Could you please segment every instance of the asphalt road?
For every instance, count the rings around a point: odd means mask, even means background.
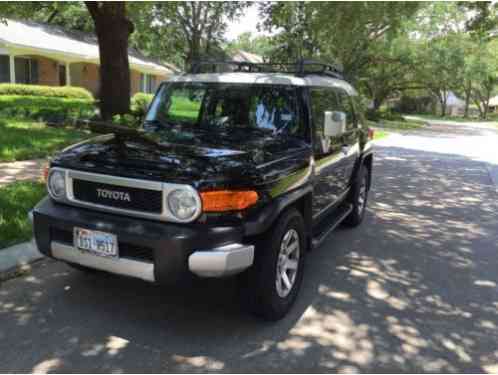
[[[498,144],[491,131],[460,126],[434,126],[427,131],[390,137],[378,145],[372,194],[365,222],[357,229],[339,229],[307,258],[305,279],[297,305],[283,321],[272,324],[259,322],[241,311],[236,301],[236,288],[226,280],[197,283],[187,288],[164,289],[135,280],[106,276],[86,276],[56,261],[43,261],[30,274],[0,284],[0,372],[371,372],[498,372],[498,194],[490,176]]]

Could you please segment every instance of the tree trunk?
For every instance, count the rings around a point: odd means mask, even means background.
[[[471,97],[471,83],[470,80],[466,86],[464,93],[465,93],[465,105],[464,118],[468,118],[469,113],[469,109]]]
[[[441,107],[441,117],[445,117],[446,115],[446,109],[447,99],[446,95],[443,97],[440,96],[439,99]]]
[[[130,104],[130,73],[128,55],[128,39],[133,30],[133,25],[126,16],[126,6],[124,2],[85,2],[94,22],[99,45],[100,63],[100,109],[102,118],[106,120],[110,119],[117,114],[124,114],[129,112]]]

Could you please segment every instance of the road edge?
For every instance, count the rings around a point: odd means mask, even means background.
[[[43,255],[38,250],[33,239],[4,249],[0,249],[0,281],[4,281],[13,277],[19,273],[24,272],[29,270],[31,264],[43,258]]]

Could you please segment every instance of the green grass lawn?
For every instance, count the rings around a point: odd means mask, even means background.
[[[169,114],[169,118],[174,121],[182,121],[195,122],[197,119],[200,111],[201,103],[200,101],[194,101],[189,99],[188,97],[174,96],[172,99],[172,103],[171,108]]]
[[[45,184],[38,182],[15,182],[0,188],[0,249],[31,239],[32,231],[31,226],[27,217],[28,211],[36,205],[46,194]]]
[[[397,130],[411,130],[418,129],[424,126],[424,123],[421,121],[410,120],[400,121],[385,120],[381,120],[374,125],[377,128]]]
[[[90,136],[89,134],[82,131],[66,128],[47,127],[44,123],[6,118],[0,118],[0,162],[15,161],[46,157],[66,146],[80,141]]]
[[[389,134],[389,132],[381,130],[377,130],[377,128],[374,133],[374,140],[378,140],[387,137]]]
[[[367,125],[374,128],[378,129],[395,130],[412,130],[422,128],[424,125],[424,121],[408,120],[403,121],[399,120],[386,120],[382,119],[377,122],[371,121],[367,121]]]
[[[444,116],[444,117],[432,114],[414,114],[412,115],[418,117],[423,118],[429,120],[442,120],[446,121],[465,122],[489,122],[494,121],[494,122],[498,121],[498,115],[494,113],[490,113],[485,121],[477,117],[473,117],[465,118],[461,116]]]

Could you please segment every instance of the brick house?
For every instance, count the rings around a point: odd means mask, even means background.
[[[99,96],[100,77],[99,64],[99,53],[97,41],[93,35],[65,30],[59,27],[28,21],[22,21],[6,20],[6,23],[0,22],[0,83],[13,83],[36,84],[54,86],[62,86],[67,85],[83,87],[92,92],[95,97]],[[137,51],[130,48],[129,53],[131,89],[132,95],[138,92],[153,93],[161,81],[179,70],[172,65],[159,63],[142,55]]]

